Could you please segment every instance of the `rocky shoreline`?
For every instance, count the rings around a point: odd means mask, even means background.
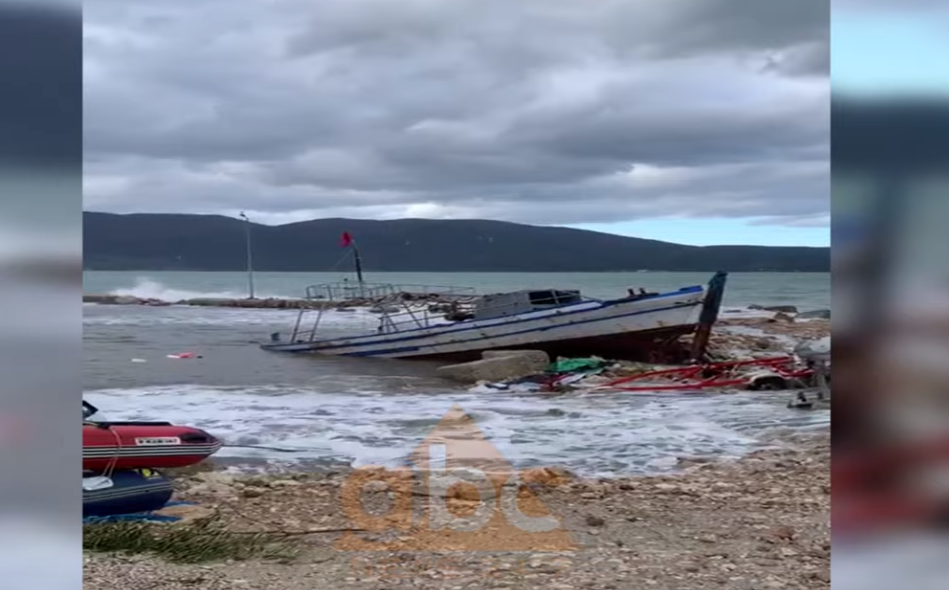
[[[540,587],[556,590],[623,588],[652,588],[659,590],[722,588],[756,590],[765,588],[810,589],[829,588],[830,530],[829,438],[826,433],[780,441],[781,448],[760,451],[732,463],[706,458],[681,458],[681,475],[584,481],[558,469],[534,469],[522,474],[522,481],[531,481],[530,491],[561,523],[574,542],[570,550],[513,552],[465,551],[450,553],[407,551],[355,552],[340,548],[338,530],[353,526],[340,509],[341,493],[351,472],[281,474],[270,476],[236,476],[213,470],[180,478],[180,497],[196,504],[177,508],[185,522],[213,514],[228,527],[241,532],[280,531],[293,533],[299,553],[293,560],[273,561],[259,559],[192,565],[171,564],[149,555],[85,554],[85,589],[104,590],[119,585],[173,589],[310,590],[314,588],[356,588],[374,590],[405,588],[477,590]],[[392,504],[391,492],[374,488],[362,498],[367,510]],[[412,531],[401,533],[400,539],[410,539]]]

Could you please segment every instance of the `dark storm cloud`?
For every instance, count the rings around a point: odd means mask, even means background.
[[[259,0],[242,2],[166,0],[92,0],[86,3],[86,208],[116,211],[256,212],[260,220],[281,221],[316,216],[403,217],[488,217],[538,223],[586,223],[665,215],[763,217],[795,224],[825,216],[828,206],[828,20],[827,1],[759,2],[748,0],[594,0],[566,3],[543,0]]]
[[[829,38],[830,20],[830,4],[828,0],[801,0],[790,2],[763,2],[756,0],[670,0],[663,3],[657,3],[656,9],[664,12],[662,36],[664,50],[669,53],[687,52],[694,55],[704,55],[711,51],[730,53],[740,50],[767,50],[792,49],[812,43],[824,42]],[[635,13],[634,3],[628,3]]]

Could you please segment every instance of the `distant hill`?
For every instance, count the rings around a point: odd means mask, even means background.
[[[341,233],[348,232],[357,240],[365,271],[464,272],[578,272],[650,270],[661,271],[797,271],[830,272],[829,248],[738,246],[696,247],[576,229],[525,225],[499,221],[406,219],[386,221],[342,219],[320,219],[278,226],[252,225],[254,268],[261,271],[330,271],[345,253],[339,245]],[[84,268],[88,270],[174,270],[237,271],[245,269],[245,221],[222,216],[177,214],[117,214],[84,212]]]

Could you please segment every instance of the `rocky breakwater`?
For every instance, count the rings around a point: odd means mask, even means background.
[[[83,302],[104,305],[126,305],[159,306],[184,305],[189,306],[243,308],[270,309],[294,309],[339,307],[340,303],[333,303],[299,299],[268,298],[258,299],[212,298],[198,298],[168,301],[152,298],[144,298],[128,295],[104,294],[83,294]]]
[[[336,309],[369,308],[377,311],[388,310],[394,312],[399,310],[399,307],[391,308],[392,298],[385,302],[379,300],[360,298],[343,301],[337,301],[277,298],[195,298],[170,301],[153,298],[145,298],[129,295],[107,294],[83,294],[83,303],[111,305],[169,306],[171,305],[213,307],[264,309]],[[398,298],[406,302],[429,306],[431,312],[445,312],[450,310],[449,304],[437,295],[427,294],[402,293]]]
[[[84,579],[87,590],[112,589],[117,579],[155,588],[303,590],[310,588],[358,588],[371,590],[456,588],[468,590],[539,587],[561,590],[638,587],[662,590],[830,588],[830,492],[828,436],[775,441],[785,448],[760,451],[736,462],[719,462],[712,458],[682,457],[679,474],[590,480],[553,468],[536,468],[521,474],[521,494],[532,494],[573,538],[570,550],[502,552],[477,550],[443,553],[397,549],[424,532],[424,528],[354,531],[360,538],[377,539],[389,547],[364,555],[339,546],[340,532],[353,529],[340,502],[351,489],[352,471],[243,476],[211,471],[182,481],[181,497],[194,502],[195,515],[217,514],[229,529],[247,534],[259,531],[281,531],[292,536],[301,551],[292,561],[276,562],[261,559],[188,565],[168,563],[150,555],[127,556],[105,553],[87,554]],[[392,510],[394,491],[372,481],[362,487],[362,503],[368,514],[385,514]],[[451,495],[447,504],[466,514],[463,495]],[[413,496],[420,507],[426,501],[423,494]]]

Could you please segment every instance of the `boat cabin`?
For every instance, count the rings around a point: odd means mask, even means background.
[[[512,316],[584,302],[579,290],[548,290],[524,290],[513,292],[488,295],[483,296],[475,302],[473,314],[475,320],[480,320]]]

